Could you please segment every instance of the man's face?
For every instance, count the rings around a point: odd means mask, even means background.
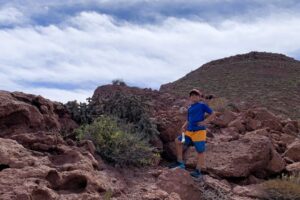
[[[193,103],[199,102],[200,100],[200,96],[198,95],[192,94],[190,97],[190,101]]]

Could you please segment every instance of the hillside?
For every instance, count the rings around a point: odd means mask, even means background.
[[[182,78],[172,83],[169,83],[161,86],[160,91],[174,93],[181,95],[185,95],[187,91],[193,88],[198,88],[203,91],[208,93],[212,93],[218,96],[227,98],[229,101],[234,102],[244,101],[267,107],[277,114],[282,114],[294,118],[300,118],[300,62],[294,59],[281,54],[268,53],[262,52],[251,52],[247,54],[238,55],[210,62],[191,72]]]

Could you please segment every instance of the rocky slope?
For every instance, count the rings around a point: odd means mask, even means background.
[[[266,109],[257,107],[246,110],[241,109],[229,110],[217,113],[217,117],[208,122],[209,130],[207,157],[207,167],[203,169],[206,173],[203,182],[195,182],[190,176],[188,171],[167,169],[163,160],[160,165],[146,168],[117,168],[106,164],[95,152],[95,147],[91,141],[85,140],[79,142],[68,139],[64,140],[63,135],[69,133],[78,126],[72,119],[62,104],[50,101],[42,97],[20,93],[12,93],[1,91],[0,99],[0,199],[117,199],[175,200],[196,199],[251,199],[260,198],[266,195],[261,189],[261,184],[268,179],[284,172],[290,173],[300,171],[299,164],[300,160],[299,155],[299,125],[297,121],[282,119],[277,117]],[[185,119],[186,107],[189,103],[186,99],[166,93],[144,89],[108,85],[100,87],[96,90],[92,100],[96,102],[104,98],[116,97],[112,93],[130,94],[143,97],[149,107],[147,111],[157,124],[160,134],[157,146],[163,148],[165,158],[174,159],[174,140],[179,133],[180,127]],[[192,147],[185,153],[188,167],[195,167],[195,151]]]
[[[266,107],[275,113],[291,117],[295,119],[300,119],[300,62],[289,57],[279,54],[256,52],[234,56],[210,62],[193,71],[182,78],[172,83],[162,85],[160,90],[163,92],[175,93],[181,95],[186,95],[186,92],[193,88],[197,88],[208,93],[212,93],[220,97],[225,97],[231,102],[237,102],[244,101]]]

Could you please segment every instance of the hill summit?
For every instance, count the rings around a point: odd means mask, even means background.
[[[172,83],[169,83],[161,86],[160,91],[183,95],[192,88],[198,88],[207,93],[212,93],[218,96],[227,98],[231,102],[239,102],[244,101],[252,104],[264,106],[276,113],[295,118],[300,118],[300,62],[287,56],[280,54],[261,52],[250,52],[250,53],[233,56],[213,61],[210,62],[191,72],[182,78]]]

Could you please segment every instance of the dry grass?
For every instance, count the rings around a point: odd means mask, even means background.
[[[215,99],[210,100],[208,104],[209,104],[209,105],[214,111],[223,112],[225,111],[229,103],[229,101],[225,98],[213,98]]]
[[[265,191],[268,195],[270,200],[300,200],[300,174],[293,174],[295,175],[286,176],[273,180],[268,181],[263,184],[263,187]]]

